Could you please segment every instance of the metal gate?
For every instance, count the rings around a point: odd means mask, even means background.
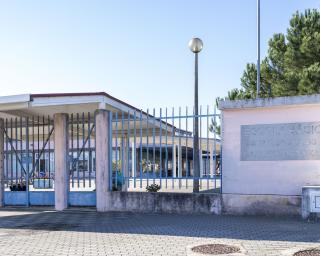
[[[4,165],[5,187],[5,205],[54,205],[54,152],[53,135],[54,129],[53,122],[50,117],[40,116],[34,117],[20,117],[5,119],[4,123],[5,127],[4,132]]]
[[[69,115],[68,132],[69,130],[69,159],[70,181],[69,206],[96,206],[95,179],[96,175],[95,166],[95,118],[90,112],[87,113],[76,113]]]

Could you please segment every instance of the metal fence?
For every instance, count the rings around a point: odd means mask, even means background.
[[[29,118],[15,118],[5,119],[4,123],[5,127],[4,132],[4,169],[5,187],[13,191],[26,191],[36,189],[52,189],[54,182],[54,166],[53,133],[54,130],[52,121],[49,117],[41,116]]]
[[[112,146],[113,150],[112,155],[112,178],[113,190],[132,191],[144,191],[153,189],[152,184],[156,184],[160,192],[192,192],[194,182],[199,182],[201,192],[219,192],[221,188],[221,167],[220,163],[221,153],[220,139],[214,129],[209,129],[214,124],[219,124],[220,115],[216,113],[216,108],[210,109],[209,106],[204,111],[200,106],[200,112],[198,116],[199,122],[200,173],[200,177],[195,177],[193,170],[194,149],[193,142],[194,121],[196,116],[188,108],[175,110],[174,108],[170,109],[161,109],[157,112],[154,108],[151,113],[147,110],[146,112],[141,111],[115,112],[112,117]]]
[[[94,116],[90,113],[76,113],[70,115],[69,118],[68,128],[69,132],[69,150],[70,184],[70,190],[80,191],[83,190],[95,190],[95,120]]]
[[[194,182],[199,182],[201,192],[219,192],[221,188],[221,148],[219,135],[210,128],[213,124],[219,124],[220,115],[216,113],[216,109],[207,107],[204,110],[201,106],[198,117],[199,121],[200,177],[195,177],[193,170],[194,153],[193,136],[195,116],[192,109],[185,108],[171,109],[148,110],[112,111],[112,161],[111,180],[113,190],[129,191],[146,191],[147,187],[152,190],[151,185],[155,184],[159,186],[160,192],[192,192]],[[54,128],[52,118],[41,116],[26,118],[11,118],[5,120],[4,156],[5,178],[6,188],[12,190],[52,190],[54,186]],[[91,191],[95,190],[96,167],[95,162],[95,117],[93,113],[74,113],[69,116],[68,126],[69,134],[69,153],[70,191]]]

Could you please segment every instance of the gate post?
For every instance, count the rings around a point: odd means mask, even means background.
[[[4,205],[4,120],[2,119],[0,119],[0,207],[3,207]]]
[[[97,211],[103,212],[108,211],[109,207],[108,196],[108,192],[111,191],[112,185],[112,161],[111,157],[112,149],[112,114],[108,111],[104,109],[98,109],[95,114],[96,140],[96,199],[96,203]]]
[[[55,190],[55,210],[61,211],[67,208],[68,206],[69,179],[68,152],[68,114],[60,113],[56,113],[54,116],[54,135],[55,171],[55,182],[54,186]]]

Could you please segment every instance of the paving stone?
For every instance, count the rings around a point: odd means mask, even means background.
[[[289,218],[245,217],[198,215],[152,214],[120,213],[99,213],[92,211],[69,210],[65,212],[58,212],[42,210],[18,209],[1,209],[0,214],[0,255],[48,256],[55,255],[67,256],[128,255],[136,256],[153,255],[187,255],[187,246],[202,243],[216,243],[241,244],[250,256],[280,256],[282,252],[292,248],[307,248],[320,246],[320,223],[310,223],[297,219]]]

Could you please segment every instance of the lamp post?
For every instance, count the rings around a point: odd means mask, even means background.
[[[203,46],[203,43],[201,39],[197,38],[192,38],[189,43],[189,47],[192,52],[194,53],[195,57],[195,74],[194,95],[194,131],[193,142],[194,154],[193,158],[194,164],[194,171],[193,192],[195,193],[199,192],[199,187],[200,169],[200,165],[199,144],[199,127],[198,106],[198,53],[202,50]]]

